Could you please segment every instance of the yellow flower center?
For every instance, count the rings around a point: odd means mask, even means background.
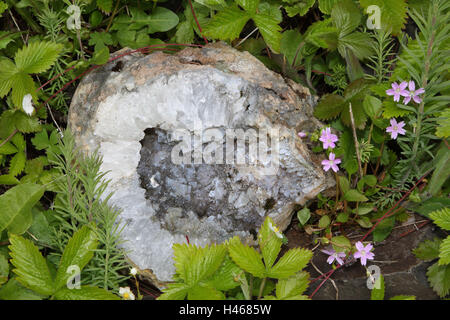
[[[123,295],[124,299],[128,300],[130,296],[129,293],[124,293]]]

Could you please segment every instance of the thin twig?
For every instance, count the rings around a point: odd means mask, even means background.
[[[356,129],[355,125],[354,118],[352,110],[352,106],[350,102],[349,105],[349,109],[350,117],[353,133],[354,141],[355,145],[359,171],[360,177],[361,178],[363,177],[363,173],[361,161],[359,146],[359,144],[356,133]]]
[[[330,279],[330,280],[336,291],[336,300],[339,300],[339,291],[337,285],[336,285],[334,280],[332,279]],[[324,273],[320,271],[320,269],[314,264],[312,260],[310,262],[313,267],[319,274],[324,275]]]
[[[4,141],[0,143],[0,147],[1,147],[6,144],[9,140],[11,140],[18,131],[16,128]]]

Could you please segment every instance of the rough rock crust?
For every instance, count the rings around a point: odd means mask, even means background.
[[[130,260],[150,277],[156,285],[162,287],[173,277],[172,244],[186,241],[187,235],[191,243],[202,245],[213,242],[221,242],[236,234],[251,244],[257,227],[266,215],[270,215],[283,231],[289,224],[294,208],[334,185],[331,175],[325,175],[318,161],[297,134],[300,130],[311,131],[322,125],[312,115],[316,98],[310,95],[308,89],[269,70],[258,60],[247,52],[240,52],[222,43],[215,43],[202,48],[187,48],[173,55],[157,52],[149,55],[133,54],[125,56],[88,74],[79,85],[73,98],[69,114],[69,126],[74,134],[77,146],[87,153],[98,150],[103,158],[102,171],[109,171],[107,178],[111,180],[107,191],[114,193],[109,202],[121,210],[120,221],[126,224],[123,235]],[[157,161],[167,159],[168,135],[178,129],[190,130],[196,136],[193,125],[201,122],[201,129],[253,128],[259,130],[275,128],[279,134],[279,152],[279,168],[274,176],[262,173],[264,165],[251,166],[225,165],[222,170],[229,174],[221,176],[215,164],[208,169],[206,164],[173,167],[175,173],[169,177],[170,163]],[[214,147],[217,152],[223,146],[217,142]],[[213,195],[211,199],[204,199],[206,194]],[[164,193],[154,191],[163,187]],[[214,181],[215,175],[223,177]],[[125,49],[114,54],[122,54]]]

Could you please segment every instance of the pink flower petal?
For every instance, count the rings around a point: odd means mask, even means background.
[[[422,102],[422,99],[418,96],[417,95],[413,97],[413,99],[417,104],[418,102],[418,104]]]
[[[407,95],[409,96],[405,97],[403,103],[406,105],[410,102],[411,98],[411,96]]]
[[[402,81],[398,87],[399,88],[402,90],[403,90],[408,86],[408,82],[404,81],[403,82]]]
[[[408,87],[410,91],[414,91],[415,89],[415,85],[414,81],[411,80],[410,82],[409,80]]]
[[[329,160],[335,160],[335,154],[331,152],[329,156]]]
[[[358,241],[359,242],[355,243],[355,247],[356,247],[358,251],[360,251],[364,250],[364,244],[363,246],[362,242]]]

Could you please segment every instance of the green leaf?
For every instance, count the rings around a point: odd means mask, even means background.
[[[95,227],[91,225],[85,225],[77,231],[67,243],[60,261],[55,282],[55,288],[58,289],[66,285],[67,281],[71,276],[71,274],[67,273],[69,266],[77,266],[81,271],[90,260],[91,260],[98,245],[96,233],[91,229]]]
[[[20,183],[19,179],[18,181],[14,176],[8,175],[0,175],[0,184],[9,185],[16,185]]]
[[[278,24],[277,19],[271,16],[263,14],[257,14],[253,19],[260,32],[268,46],[269,46],[274,53],[280,53],[280,47],[282,35],[281,33],[282,29]]]
[[[7,59],[1,59],[0,62],[0,68],[2,71],[0,74],[0,97],[3,97],[7,95],[11,89],[13,85],[13,81],[12,79],[15,74],[19,72],[16,66],[11,60]]]
[[[386,31],[390,31],[393,35],[397,35],[397,36],[402,34],[402,30],[406,22],[407,16],[407,5],[405,0],[359,0],[361,6],[365,9],[372,5],[375,5],[379,7],[381,16],[381,29]]]
[[[18,50],[15,56],[15,62],[17,66],[18,70],[26,73],[31,74],[41,73],[48,70],[55,62],[57,58],[63,47],[62,44],[58,44],[53,42],[42,41],[37,41],[29,44],[29,45]]]
[[[426,261],[430,261],[435,259],[439,257],[439,252],[440,244],[442,243],[442,239],[436,238],[432,240],[426,240],[420,243],[418,247],[413,250],[412,251],[415,256],[419,259]]]
[[[330,94],[324,96],[320,101],[315,108],[314,112],[314,116],[322,120],[329,120],[337,117],[343,110],[345,106],[345,99],[338,95],[334,94]]]
[[[179,23],[179,19],[177,15],[172,11],[166,8],[162,7],[156,7],[151,14],[150,17],[149,33],[162,32],[166,32],[172,29]]]
[[[260,0],[236,0],[234,1],[250,14],[255,14],[259,4]]]
[[[327,14],[331,14],[332,9],[335,4],[339,2],[339,0],[319,0],[319,8],[321,12]]]
[[[7,155],[13,154],[17,152],[18,152],[18,150],[14,145],[9,142],[7,142],[0,147],[0,154]],[[0,140],[0,144],[4,142],[3,140]]]
[[[240,240],[237,236],[236,236],[229,240],[228,246],[229,254],[232,259],[239,267],[257,277],[262,278],[266,278],[266,269],[262,261],[262,256],[253,248],[243,245]]]
[[[372,221],[371,223],[370,219],[367,217],[364,216],[356,220],[359,225],[364,228],[369,228],[373,226]]]
[[[327,215],[325,215],[320,218],[322,219],[320,219],[318,224],[319,228],[325,228],[329,226],[331,222],[331,220],[329,216]]]
[[[446,236],[448,237],[444,240],[442,242],[440,246],[439,261],[438,260],[439,265],[446,265],[450,263],[450,236]]]
[[[235,280],[235,277],[239,275],[240,272],[242,272],[240,268],[232,261],[228,254],[226,254],[223,262],[220,268],[213,275],[207,282],[208,285],[216,289],[221,291],[225,291],[230,290],[238,286],[239,286],[239,282]]]
[[[432,220],[436,224],[441,228],[445,230],[450,231],[450,207],[447,207],[440,210],[437,210],[433,212],[429,215]]]
[[[372,119],[376,118],[379,113],[381,109],[382,103],[379,99],[370,95],[366,95],[364,99],[363,105],[365,113]]]
[[[380,274],[378,278],[377,278],[375,282],[374,287],[371,291],[371,300],[384,300],[385,290],[384,278],[383,275]]]
[[[372,204],[368,204],[364,205],[359,205],[357,209],[356,208],[356,213],[361,216],[361,215],[365,215],[373,211],[374,207],[374,205]]]
[[[280,279],[276,286],[276,295],[279,300],[304,300],[304,296],[302,296],[308,287],[309,283],[309,274],[306,272],[300,272],[289,278],[285,279]]]
[[[90,64],[95,65],[101,65],[105,64],[109,61],[110,55],[110,53],[108,47],[104,46],[94,52],[94,54],[90,60],[89,59]]]
[[[366,197],[356,189],[351,189],[347,191],[344,196],[345,200],[349,201],[358,202],[362,201],[360,202],[368,201],[368,198]]]
[[[361,15],[360,11],[356,5],[350,0],[343,0],[345,1],[340,1],[339,5],[337,5],[332,8],[331,15],[332,20],[336,27],[340,31],[340,35],[344,36],[354,31],[359,25],[361,21]]]
[[[298,64],[301,60],[300,53],[296,54],[298,48],[301,44],[302,40],[302,35],[296,30],[288,30],[284,32],[283,31],[280,43],[280,51],[286,58],[291,66],[297,54],[297,58],[296,60]]]
[[[346,53],[346,49],[351,50],[356,57],[360,60],[367,58],[373,53],[373,48],[372,43],[373,41],[369,34],[360,32],[354,32],[341,37],[340,37],[338,41],[338,49],[340,54],[345,58]]]
[[[16,153],[11,159],[9,169],[9,175],[14,176],[16,176],[23,172],[23,171],[25,167],[26,157],[25,152],[20,152]]]
[[[282,241],[270,227],[270,225],[274,226],[273,220],[269,217],[267,217],[264,222],[259,232],[258,239],[259,246],[263,257],[266,269],[271,268],[276,260],[281,249]]]
[[[334,250],[337,252],[345,252],[349,251],[352,247],[350,240],[347,237],[343,236],[334,236],[336,237],[332,237],[331,242],[332,245]]]
[[[5,283],[8,281],[9,269],[9,263],[7,258],[6,255],[1,252],[0,253],[0,287]]]
[[[188,300],[225,300],[225,298],[224,294],[217,290],[211,287],[202,285],[196,285],[189,289],[188,294]]]
[[[400,295],[396,295],[398,296],[395,296],[389,299],[390,300],[416,300],[416,297],[414,296]]]
[[[447,146],[442,144],[438,151],[436,156],[433,160],[433,164],[436,166],[432,176],[428,184],[428,190],[432,196],[437,195],[440,191],[443,184],[449,179],[450,175],[450,153]]]
[[[288,250],[269,271],[268,274],[269,277],[279,279],[287,278],[293,275],[304,268],[308,264],[312,257],[312,251],[306,249],[298,248]]]
[[[106,13],[110,13],[112,10],[113,0],[96,0],[97,6],[99,9]]]
[[[386,239],[390,234],[394,226],[395,222],[395,217],[389,217],[389,218],[382,220],[377,226],[374,230],[373,234],[373,238],[374,242],[380,242]]]
[[[46,261],[39,251],[39,249],[29,240],[17,235],[10,234],[9,238],[10,244],[9,249],[11,250],[10,255],[12,258],[11,263],[17,268],[12,271],[18,276],[17,280],[26,287],[38,293],[45,295],[52,295],[54,292],[54,284],[47,265]]]
[[[20,111],[16,111],[14,114],[14,119],[13,119],[15,126],[17,130],[23,133],[29,133],[38,132],[42,130],[42,127],[39,122],[37,118],[31,117]]]
[[[288,6],[284,6],[285,9],[289,17],[293,17],[297,15],[298,14],[301,16],[305,15],[314,4],[316,0],[300,0],[293,4],[295,5]],[[292,3],[292,1],[284,1],[287,2]]]
[[[205,36],[216,39],[225,40],[233,40],[239,37],[240,34],[245,25],[251,17],[251,16],[244,11],[235,6],[230,6],[221,11],[215,15],[205,27],[204,32]]]
[[[429,267],[427,273],[428,279],[434,291],[438,293],[438,295],[442,298],[446,296],[450,293],[450,265],[442,266],[436,263]]]
[[[297,212],[297,217],[301,225],[305,225],[309,220],[311,216],[311,214],[309,208],[306,207],[301,210]]]
[[[65,287],[57,291],[54,296],[58,300],[122,300],[118,296],[104,289],[98,287],[92,286],[81,286],[81,289],[69,289]]]
[[[450,135],[450,108],[446,108],[440,115],[438,121],[437,119],[438,126],[436,129],[436,136],[442,138],[448,138]]]
[[[34,184],[21,184],[10,189],[0,196],[0,207],[2,211],[0,215],[0,232],[14,224],[15,221],[18,217],[31,214],[31,209],[40,199],[44,193],[44,187]]]
[[[184,300],[188,292],[189,288],[189,286],[183,283],[168,283],[167,288],[163,290],[163,294],[158,297],[157,300]]]
[[[26,288],[19,283],[15,278],[11,278],[7,283],[0,288],[0,300],[40,300],[44,299],[47,295],[40,295]]]
[[[89,46],[90,45],[94,45],[94,51],[98,51],[107,45],[111,45],[113,44],[113,40],[112,39],[111,34],[104,32],[95,32],[90,34]]]

